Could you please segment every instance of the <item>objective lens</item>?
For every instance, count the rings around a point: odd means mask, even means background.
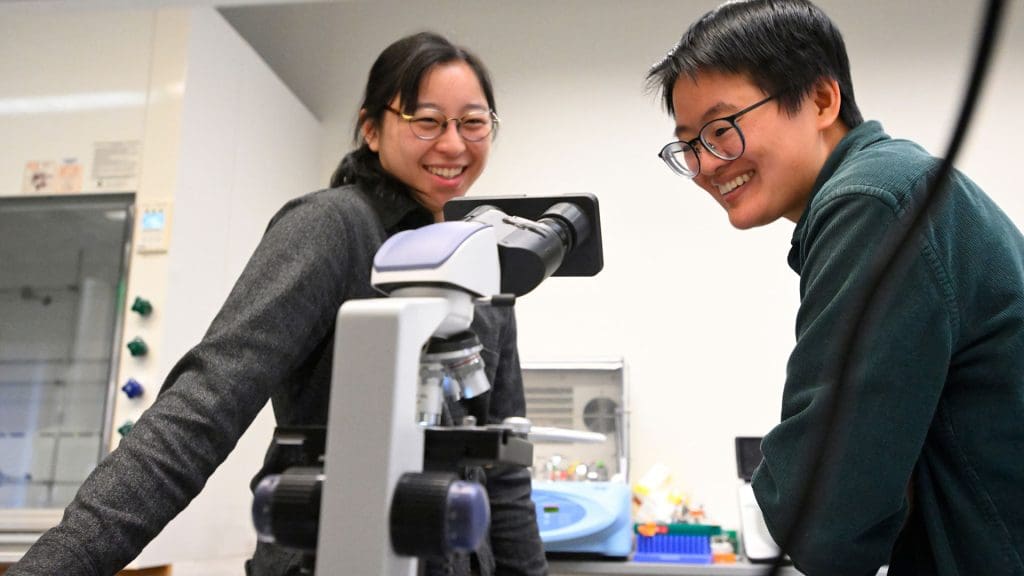
[[[435,362],[421,363],[420,372],[420,381],[417,393],[417,421],[420,425],[433,426],[440,424],[443,401],[443,385],[445,378],[443,364]]]
[[[482,345],[476,335],[466,330],[449,338],[433,338],[429,341],[425,351],[421,358],[421,394],[426,378],[438,378],[439,386],[449,398],[456,400],[473,398],[489,390],[490,385],[484,370],[485,364],[480,355]],[[431,366],[431,371],[424,370],[426,366]]]
[[[449,368],[455,380],[460,384],[463,398],[470,399],[476,397],[490,389],[490,385],[484,370],[484,362],[477,351],[483,347],[479,347],[469,355]]]

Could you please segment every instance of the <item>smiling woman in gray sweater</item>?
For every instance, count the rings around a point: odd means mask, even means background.
[[[155,402],[109,456],[89,475],[58,526],[47,532],[9,572],[8,576],[109,576],[128,564],[200,491],[209,477],[225,458],[269,398],[279,426],[326,424],[336,311],[346,300],[377,297],[369,282],[372,259],[379,246],[392,234],[439,221],[445,201],[465,194],[484,168],[497,127],[493,92],[487,72],[473,55],[435,34],[423,33],[400,39],[381,53],[371,70],[356,132],[359,147],[344,158],[329,188],[291,201],[275,215],[255,252],[202,341],[176,363]],[[547,571],[530,494],[530,479],[527,470],[492,472],[466,468],[463,477],[487,484],[492,519],[489,537],[476,553],[427,563],[429,574],[540,575]],[[525,406],[517,349],[515,316],[510,308],[477,307],[472,328],[481,340],[491,391],[479,408],[489,423],[524,414]],[[300,574],[299,554],[261,543],[246,569],[251,576],[282,576]],[[272,448],[255,481],[289,465]],[[445,417],[448,422],[461,420],[463,406],[450,402]]]

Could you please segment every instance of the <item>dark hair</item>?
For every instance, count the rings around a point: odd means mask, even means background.
[[[401,39],[388,46],[378,57],[371,67],[353,136],[357,148],[344,157],[331,178],[330,185],[336,187],[345,184],[378,180],[387,176],[380,163],[378,155],[370,149],[362,136],[362,126],[367,120],[380,124],[393,98],[399,97],[403,112],[411,114],[418,106],[419,88],[424,75],[436,65],[459,61],[465,61],[477,76],[491,111],[496,111],[492,85],[487,70],[476,56],[464,48],[455,45],[441,35],[430,32],[421,32]]]
[[[647,76],[648,87],[653,91],[661,90],[665,108],[670,114],[674,114],[673,91],[677,79],[684,74],[693,79],[702,71],[747,75],[765,94],[777,94],[781,105],[790,115],[799,110],[802,99],[814,89],[816,83],[824,78],[837,80],[841,95],[840,118],[848,128],[854,128],[864,121],[855,100],[845,43],[839,30],[822,10],[807,0],[746,0],[727,3],[709,12],[690,26],[666,57],[651,68]]]

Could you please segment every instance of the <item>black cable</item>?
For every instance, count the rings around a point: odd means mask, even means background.
[[[890,275],[899,255],[909,239],[916,237],[925,221],[926,216],[938,197],[942,194],[952,171],[955,158],[959,152],[966,134],[989,66],[998,31],[1005,0],[989,0],[985,13],[982,32],[977,45],[973,67],[964,101],[946,154],[907,228],[891,252],[882,251],[871,270],[880,269],[867,291],[853,323],[842,342],[845,352],[840,359],[837,382],[826,401],[824,433],[817,446],[807,480],[801,495],[794,520],[779,544],[780,552],[764,576],[776,576],[783,565],[787,548],[801,531],[815,503],[815,498],[823,473],[825,455],[833,439],[834,425],[839,422],[843,405],[842,399],[851,368],[854,347],[864,332],[865,318],[881,286]]]

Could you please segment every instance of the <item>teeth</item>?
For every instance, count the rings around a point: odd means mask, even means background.
[[[428,166],[427,169],[431,173],[443,178],[450,179],[455,177],[462,173],[464,169],[464,167],[445,168]]]
[[[747,183],[751,178],[754,172],[750,172],[745,174],[741,175],[730,181],[725,183],[716,185],[721,195],[726,195],[741,185]]]

